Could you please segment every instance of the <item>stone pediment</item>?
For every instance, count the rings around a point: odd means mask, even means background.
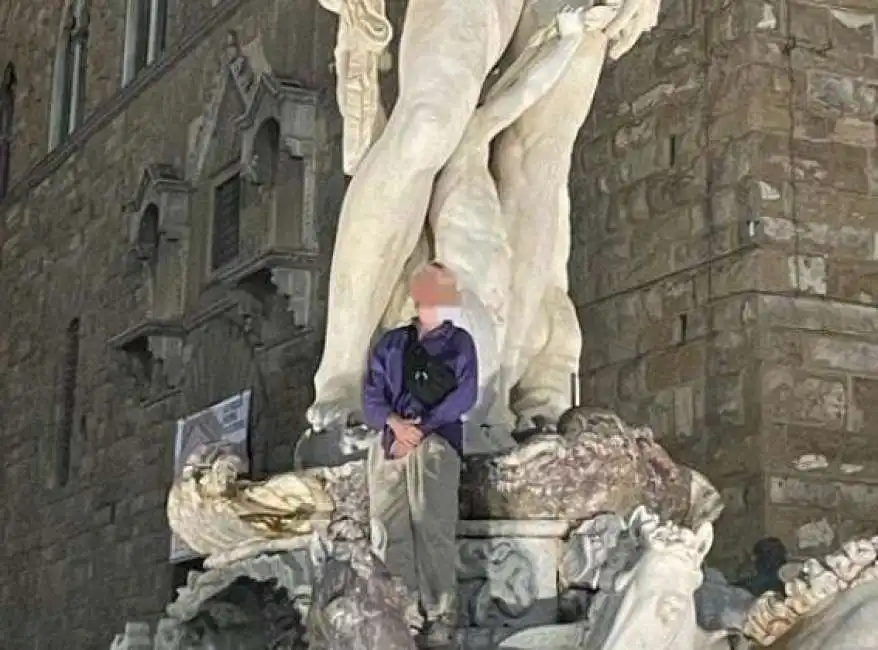
[[[158,163],[145,165],[141,175],[141,179],[133,199],[127,204],[125,209],[129,225],[129,243],[137,249],[147,246],[158,244],[157,237],[172,241],[177,241],[185,237],[189,223],[189,198],[192,188],[183,178],[181,172],[171,165]],[[156,211],[149,211],[153,205]]]
[[[241,46],[236,31],[229,31],[219,67],[213,83],[213,90],[202,114],[190,126],[190,131],[186,175],[195,182],[203,176],[220,120],[230,118],[222,113],[228,92],[234,92],[240,102],[241,112],[232,119],[241,136],[241,166],[244,171],[251,169],[255,142],[260,128],[269,120],[275,120],[279,129],[280,141],[291,156],[302,157],[310,155],[317,132],[317,108],[319,95],[317,91],[306,87],[297,80],[275,74],[268,62],[259,38]]]
[[[268,120],[274,120],[279,128],[279,140],[290,156],[301,158],[310,155],[314,148],[314,138],[317,131],[317,92],[302,87],[297,81],[281,78],[268,73],[260,76],[256,82],[249,103],[245,103],[245,110],[236,122],[241,132],[241,169],[252,170],[258,167],[253,160],[257,137],[260,129]],[[253,181],[259,183],[259,177],[254,175]]]

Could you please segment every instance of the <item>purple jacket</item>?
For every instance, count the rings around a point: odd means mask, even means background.
[[[477,359],[474,341],[468,332],[447,321],[426,335],[419,341],[429,354],[455,371],[458,386],[431,410],[404,389],[403,372],[403,356],[409,333],[408,326],[389,331],[380,340],[372,351],[363,389],[363,410],[366,424],[384,431],[383,444],[388,455],[394,436],[386,424],[389,416],[394,413],[405,418],[422,418],[419,427],[426,435],[434,433],[443,437],[461,456],[463,449],[463,430],[461,417],[475,405],[478,394]]]

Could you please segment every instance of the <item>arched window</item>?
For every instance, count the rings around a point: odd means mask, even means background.
[[[260,127],[255,137],[254,146],[253,176],[257,184],[271,186],[275,184],[279,156],[280,126],[275,118],[268,118]]]
[[[68,0],[58,40],[53,77],[53,84],[50,141],[50,150],[63,143],[82,121],[84,105],[87,62],[87,47],[89,23],[88,0]]]
[[[9,63],[5,68],[0,86],[0,199],[4,198],[8,190],[10,174],[10,163],[14,121],[15,95],[16,76],[13,64]]]
[[[127,0],[125,43],[123,62],[123,85],[127,84],[145,68],[159,59],[166,46],[166,40],[168,9],[168,0]]]

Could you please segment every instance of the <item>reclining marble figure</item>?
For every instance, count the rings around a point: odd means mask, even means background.
[[[534,24],[523,19],[530,15],[543,26],[552,21],[563,3],[544,0],[488,0],[476,3],[465,0],[409,0],[401,39],[399,63],[400,94],[385,128],[358,165],[342,206],[332,263],[325,350],[315,380],[316,399],[307,416],[315,430],[325,429],[360,411],[360,389],[370,342],[384,314],[402,272],[424,231],[434,180],[457,149],[476,108],[483,85],[520,25]],[[622,0],[613,5],[613,17],[602,31],[606,40],[593,48],[601,55],[585,57],[599,72],[607,45],[611,56],[620,56],[655,22],[658,0]],[[544,152],[570,157],[556,138],[542,118],[533,132],[545,138]],[[554,261],[524,256],[515,250],[514,236],[512,258],[517,265],[551,267]],[[532,307],[513,302],[508,307],[509,314]],[[541,158],[540,165],[570,164],[556,159]],[[509,178],[507,196],[521,198]],[[342,3],[327,3],[338,9],[361,0],[346,0]],[[589,104],[590,98],[580,96],[566,101]],[[532,290],[542,303],[544,290]],[[542,274],[536,275],[540,286],[547,284]],[[565,376],[564,405],[569,405]],[[539,215],[545,215],[545,206],[539,206]],[[523,233],[524,225],[512,227]],[[476,245],[472,255],[481,254]],[[564,134],[570,129],[565,119]],[[532,33],[522,37],[528,43]]]
[[[194,551],[209,556],[206,566],[216,566],[267,551],[287,550],[301,544],[299,540],[313,530],[312,522],[328,519],[336,506],[315,475],[289,473],[281,474],[260,482],[247,481],[237,478],[242,466],[242,460],[219,443],[197,447],[186,460],[179,479],[172,484],[167,501],[167,514],[171,529]]]

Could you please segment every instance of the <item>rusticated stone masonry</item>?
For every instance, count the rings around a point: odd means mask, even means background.
[[[84,121],[68,142],[47,155],[52,75],[64,3],[9,0],[0,12],[0,68],[12,60],[17,76],[9,194],[0,204],[0,634],[10,650],[103,649],[128,620],[156,621],[180,576],[167,563],[169,541],[163,506],[170,473],[175,418],[247,386],[254,389],[254,463],[259,473],[289,468],[316,361],[333,226],[344,187],[331,67],[335,22],[312,0],[193,0],[172,4],[165,56],[121,88],[125,3],[91,0]],[[713,562],[734,573],[745,564],[747,547],[764,533],[777,534],[797,553],[817,553],[843,537],[878,528],[878,412],[878,313],[878,202],[874,202],[878,65],[874,0],[665,0],[660,27],[604,74],[593,114],[574,153],[572,287],[586,338],[583,366],[585,400],[617,409],[628,422],[652,424],[672,455],[704,472],[721,488],[729,506],[720,523]],[[126,353],[110,343],[146,320],[153,298],[142,260],[131,255],[129,207],[148,164],[185,173],[193,122],[215,122],[214,137],[201,141],[206,184],[240,145],[230,121],[241,109],[232,95],[214,99],[230,28],[242,46],[256,42],[275,72],[317,91],[321,120],[313,162],[292,164],[309,175],[308,195],[316,225],[314,319],[292,334],[278,323],[252,328],[256,308],[226,286],[189,278],[185,391],[132,371],[148,347],[154,355],[179,352],[174,326],[129,342]],[[191,254],[204,257],[205,187],[191,189],[191,228],[173,242],[200,241]],[[74,385],[63,380],[71,324],[78,322],[78,366]],[[404,5],[389,3],[396,18]]]
[[[748,546],[764,534],[778,535],[796,555],[817,553],[847,537],[878,528],[878,419],[873,415],[878,375],[878,202],[874,200],[876,125],[878,117],[878,8],[868,0],[838,0],[831,3],[788,0],[683,0],[665,3],[660,29],[605,75],[588,129],[583,133],[574,182],[575,242],[571,273],[586,340],[583,368],[586,399],[615,408],[630,421],[650,421],[671,453],[703,470],[723,490],[728,506],[718,530],[713,561],[732,573],[746,566]]]

